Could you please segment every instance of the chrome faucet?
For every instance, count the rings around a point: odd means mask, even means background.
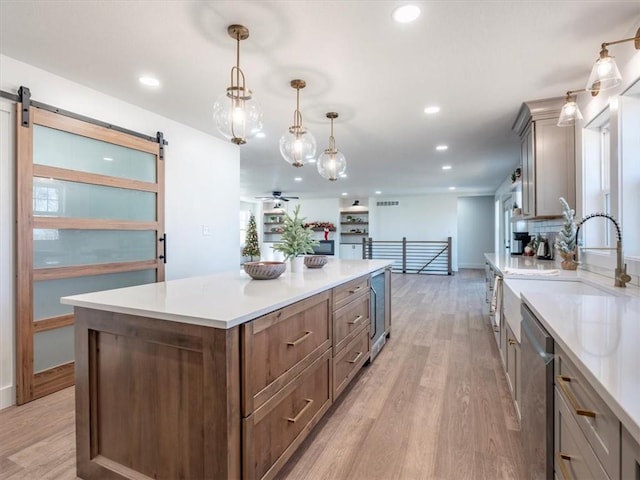
[[[616,267],[614,273],[614,286],[619,287],[625,287],[626,285],[631,279],[630,275],[627,274],[627,265],[623,263],[622,240],[621,228],[616,220],[611,215],[604,213],[595,213],[588,215],[576,224],[576,246],[578,241],[578,236],[581,225],[585,223],[588,220],[595,217],[603,217],[612,221],[616,229],[617,235],[617,242],[615,248],[605,247],[583,247],[583,250],[616,250]],[[576,262],[578,257],[578,250],[576,247]]]

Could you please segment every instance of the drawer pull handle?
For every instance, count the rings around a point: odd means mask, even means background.
[[[359,286],[352,290],[349,290],[349,294],[353,294],[357,292],[362,289],[362,286]]]
[[[565,460],[570,462],[571,457],[565,454],[556,451],[555,457],[556,455],[556,461],[558,465],[564,480],[571,480],[571,475],[570,477],[569,471],[566,465]]]
[[[362,355],[364,353],[361,351],[362,352],[357,352],[357,353],[356,357],[352,360],[348,361],[348,363],[353,364],[357,362]]]
[[[305,399],[306,404],[305,405],[296,416],[292,418],[290,417],[286,418],[287,421],[292,423],[296,423],[304,413],[313,403],[313,399]]]
[[[517,341],[513,338],[509,338],[508,340],[508,344],[511,346],[516,345]]]
[[[348,322],[348,324],[353,325],[354,325],[360,321],[363,317],[362,315],[358,315],[354,320]]]
[[[287,342],[287,346],[296,346],[304,341],[310,337],[313,333],[312,331],[306,331],[301,337],[296,340],[291,342]]]
[[[568,400],[571,406],[574,410],[577,415],[585,416],[595,418],[596,414],[594,411],[581,408],[570,387],[571,378],[563,375],[558,375],[556,378],[557,383]]]

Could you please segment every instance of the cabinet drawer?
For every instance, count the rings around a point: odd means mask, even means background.
[[[343,350],[334,357],[333,362],[333,400],[335,401],[364,364],[369,357],[370,349],[370,330],[367,325],[357,335]]]
[[[243,416],[247,416],[265,402],[279,390],[312,363],[331,346],[332,329],[330,292],[324,292],[259,318],[242,326],[242,362]]]
[[[331,403],[330,377],[331,373],[331,353],[327,350],[324,354],[251,415],[243,420],[243,478],[250,479],[273,478],[329,407]]]
[[[556,477],[562,480],[581,479],[608,480],[609,478],[594,453],[576,422],[573,414],[556,387],[555,392],[555,414],[554,469]]]
[[[334,312],[333,319],[333,338],[334,354],[346,346],[362,327],[370,323],[370,297],[368,293],[360,296],[351,302]]]
[[[556,375],[555,381],[558,391],[568,406],[574,419],[609,476],[613,478],[619,478],[620,468],[620,423],[617,418],[573,364],[568,360],[564,352],[560,351],[556,355],[555,370]]]
[[[337,287],[333,289],[333,300],[334,310],[336,310],[348,303],[358,296],[369,292],[370,278],[368,275],[351,281]]]

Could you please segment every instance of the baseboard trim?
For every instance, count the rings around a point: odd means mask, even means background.
[[[15,386],[8,386],[0,388],[0,410],[7,408],[16,404],[16,397]]]
[[[484,269],[486,264],[482,263],[463,263],[465,264],[460,264],[457,266],[461,269]]]

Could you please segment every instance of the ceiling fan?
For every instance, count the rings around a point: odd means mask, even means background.
[[[273,200],[277,202],[281,201],[285,201],[287,202],[292,199],[299,199],[299,197],[295,196],[288,196],[282,195],[282,191],[273,191],[271,196],[254,197],[258,199],[269,200]]]

